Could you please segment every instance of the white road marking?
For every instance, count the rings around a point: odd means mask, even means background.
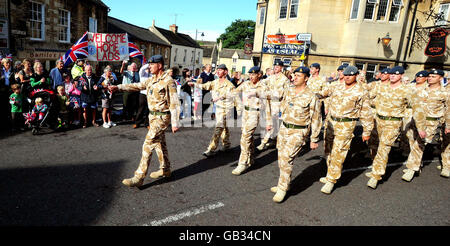
[[[196,215],[225,206],[222,202],[218,202],[213,204],[202,206],[199,208],[197,208],[177,214],[176,215],[172,215],[160,220],[156,220],[151,222],[150,225],[146,224],[142,225],[143,226],[159,226],[165,224],[166,224],[180,220],[184,218],[190,217]]]

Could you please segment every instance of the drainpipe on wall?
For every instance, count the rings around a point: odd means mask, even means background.
[[[411,22],[409,33],[407,39],[407,43],[405,47],[404,55],[402,63],[403,63],[402,67],[406,68],[407,64],[406,63],[406,58],[409,51],[409,48],[414,25],[416,21],[416,16],[419,0],[416,0],[414,9],[413,16]],[[397,57],[397,61],[399,58],[400,57]],[[398,56],[400,55],[399,53]],[[409,4],[408,5],[409,7]]]

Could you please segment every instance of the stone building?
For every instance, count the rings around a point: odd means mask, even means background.
[[[222,48],[222,42],[221,40],[218,46],[218,55],[217,64],[224,64],[227,66],[230,75],[235,72],[240,72],[243,74],[247,73],[250,68],[253,67],[253,63],[252,56],[250,55],[245,54],[244,50],[242,49],[230,49]]]
[[[86,31],[95,32],[107,32],[107,16],[109,9],[101,0],[81,0],[77,1],[57,0],[35,0],[31,1],[19,0],[10,0],[9,2],[10,44],[9,49],[14,59],[21,60],[25,58],[36,59],[40,60],[44,63],[46,68],[49,69],[54,66],[56,60],[66,52]]]
[[[216,66],[217,66],[218,52],[218,46],[217,42],[211,41],[203,41],[199,42],[203,50],[203,66],[209,64],[212,66],[212,70],[214,71]]]
[[[108,33],[128,33],[128,41],[136,44],[147,59],[152,56],[158,54],[163,55],[165,67],[168,68],[170,63],[171,45],[167,42],[163,40],[156,35],[145,28],[134,25],[120,20],[109,16],[108,19]],[[137,58],[135,62],[138,62]]]
[[[336,71],[337,67],[344,63],[350,63],[365,71],[367,78],[371,78],[376,71],[388,66],[401,65],[407,68],[406,73],[411,79],[418,70],[434,67],[450,70],[450,64],[448,60],[449,49],[440,57],[430,57],[423,54],[429,40],[429,33],[439,27],[449,30],[448,24],[450,4],[450,0],[258,0],[257,5],[257,13],[253,52],[253,56],[260,60],[262,54],[262,68],[271,67],[275,59],[280,59],[294,68],[304,63],[306,65],[317,62],[321,64],[323,74],[329,74]],[[289,45],[269,44],[278,38]],[[306,49],[303,58],[302,56],[305,45]]]
[[[154,20],[153,23],[149,30],[165,41],[171,45],[170,62],[170,67],[177,67],[181,70],[187,68],[194,71],[197,69],[201,69],[203,62],[202,60],[203,56],[203,50],[197,42],[188,35],[178,32],[178,28],[175,24],[170,26],[170,30],[164,29],[156,26]]]

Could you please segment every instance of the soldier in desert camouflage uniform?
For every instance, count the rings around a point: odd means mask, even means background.
[[[290,82],[288,78],[283,74],[282,70],[284,65],[281,60],[277,60],[274,64],[274,68],[273,70],[274,74],[270,76],[266,79],[264,81],[268,87],[271,93],[271,100],[270,109],[272,116],[272,126],[271,130],[266,132],[261,143],[257,148],[257,149],[261,151],[265,149],[271,145],[274,144],[279,130],[280,99],[280,92],[284,91],[285,88],[289,86]]]
[[[242,93],[242,98],[244,106],[242,124],[242,133],[240,142],[241,152],[238,165],[232,172],[235,175],[239,175],[253,164],[254,158],[254,143],[253,136],[255,131],[258,126],[260,119],[263,115],[261,115],[261,109],[263,105],[266,105],[265,109],[266,130],[270,131],[272,127],[272,119],[270,109],[270,100],[253,97],[249,95],[255,93],[258,91],[268,91],[268,87],[263,83],[261,83],[262,72],[259,67],[254,67],[249,70],[250,80],[244,82],[235,89],[236,93]]]
[[[375,159],[377,148],[378,148],[379,138],[377,128],[376,120],[375,97],[381,86],[385,85],[389,85],[390,82],[389,77],[389,68],[386,68],[381,70],[380,80],[371,82],[371,83],[366,84],[366,87],[369,92],[369,99],[374,126],[371,132],[370,137],[368,141],[368,144],[370,155],[373,161],[374,157]]]
[[[408,105],[405,115],[403,119],[403,123],[402,132],[400,138],[400,147],[403,151],[403,155],[409,154],[411,150],[409,146],[412,146],[414,142],[414,135],[412,115],[412,110],[411,105]],[[428,87],[427,78],[429,73],[424,70],[416,73],[415,77],[416,83],[411,83],[407,84],[413,95],[417,95]]]
[[[429,85],[419,92],[416,91],[414,94],[421,97],[424,104],[424,110],[426,114],[426,122],[425,126],[426,138],[424,139],[420,138],[413,120],[412,122],[411,131],[413,134],[413,140],[411,146],[411,151],[408,158],[402,179],[406,181],[410,181],[413,179],[415,172],[420,171],[423,153],[425,146],[431,142],[435,134],[439,134],[437,131],[438,127],[444,123],[443,129],[448,128],[445,124],[445,115],[449,105],[450,96],[448,93],[448,89],[442,87],[440,82],[445,73],[441,70],[432,69],[429,75],[428,83],[424,83]],[[443,163],[450,153],[445,151],[446,146],[441,151]],[[450,167],[446,166],[442,171],[441,175],[448,178],[448,172],[450,171]],[[445,139],[445,132],[443,132],[443,136]]]
[[[401,132],[402,122],[408,104],[412,105],[413,114],[419,134],[422,138],[425,137],[424,126],[425,116],[423,107],[406,85],[402,83],[402,78],[404,71],[403,67],[397,66],[389,70],[390,78],[390,84],[381,86],[379,90],[376,92],[375,99],[377,119],[377,129],[379,136],[379,145],[372,166],[372,171],[366,174],[370,179],[367,184],[371,188],[375,189],[379,180],[381,180],[385,172],[388,159],[388,156],[392,146]]]
[[[151,178],[168,177],[171,173],[165,138],[165,131],[171,122],[172,126],[172,132],[177,132],[180,126],[179,119],[179,101],[174,80],[167,74],[170,70],[166,72],[163,71],[164,61],[162,55],[156,55],[150,58],[150,71],[153,75],[152,77],[139,83],[134,83],[125,85],[109,86],[110,91],[127,91],[131,92],[136,91],[147,90],[147,96],[149,111],[149,123],[150,127],[145,139],[143,146],[142,157],[138,168],[135,172],[134,177],[123,180],[123,184],[130,187],[138,187],[142,185],[150,163],[153,149],[157,152],[160,164],[160,169],[150,174]]]
[[[282,112],[282,123],[277,140],[278,158],[278,162],[280,170],[280,175],[277,187],[272,187],[271,191],[276,193],[272,201],[279,202],[283,201],[290,184],[294,158],[298,154],[305,142],[311,130],[311,141],[310,146],[312,150],[318,147],[317,143],[319,139],[321,121],[319,104],[316,96],[306,85],[309,75],[309,69],[306,67],[299,67],[294,72],[294,81],[293,85],[286,88],[280,95],[282,100],[280,108]]]
[[[224,64],[222,64],[217,67],[216,73],[219,78],[213,81],[201,84],[191,82],[187,83],[191,86],[194,86],[203,90],[211,90],[212,99],[216,106],[216,123],[213,136],[208,148],[203,154],[207,157],[211,157],[215,152],[218,146],[219,139],[221,138],[224,152],[229,149],[231,144],[229,140],[229,130],[227,126],[227,118],[229,118],[234,106],[236,106],[238,112],[240,112],[240,103],[234,92],[235,87],[226,77],[228,70]]]
[[[364,142],[368,140],[373,126],[373,122],[369,104],[369,96],[367,91],[363,84],[357,82],[358,69],[353,66],[348,66],[343,73],[345,77],[345,83],[333,83],[323,88],[321,92],[317,94],[320,98],[329,98],[330,105],[329,108],[329,121],[327,125],[326,133],[325,137],[326,141],[325,152],[330,153],[327,157],[327,165],[328,169],[326,177],[321,178],[320,181],[325,184],[321,190],[323,193],[330,194],[334,185],[341,176],[342,169],[342,165],[346,158],[352,140],[354,136],[353,133],[357,122],[360,118],[364,130],[362,136]]]

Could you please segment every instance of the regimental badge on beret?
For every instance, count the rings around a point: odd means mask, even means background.
[[[433,68],[430,72],[430,74],[437,74],[443,76],[444,76],[444,71],[443,70],[435,69]]]

